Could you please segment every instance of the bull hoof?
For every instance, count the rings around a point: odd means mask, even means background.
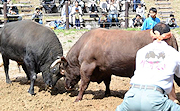
[[[105,92],[105,97],[107,97],[111,96],[111,93],[109,92]]]
[[[73,102],[80,102],[81,100],[76,98],[77,99]]]
[[[12,82],[10,80],[6,80],[6,83],[11,84]]]
[[[111,96],[111,94],[105,94],[105,97],[107,97]]]
[[[27,92],[31,94],[31,95],[35,95],[34,91],[27,90],[29,91]]]

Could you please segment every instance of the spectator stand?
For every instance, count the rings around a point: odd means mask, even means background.
[[[46,16],[60,16],[60,14],[62,7],[64,3],[63,1],[62,4],[60,4],[61,0],[55,0],[55,6],[56,7],[52,8],[52,12],[47,12],[46,10],[43,6],[43,0],[38,1],[40,2],[40,6],[43,12],[43,15]]]
[[[125,28],[125,19],[129,18],[128,19],[128,27],[132,27],[132,19],[136,16],[136,12],[133,12],[133,0],[128,0],[130,1],[124,0],[122,0],[120,4],[121,4],[121,8],[122,9],[118,10],[118,18],[120,25],[120,27],[114,26],[110,28]],[[89,25],[93,28],[98,28],[99,26],[98,22],[99,18],[98,17],[92,18],[90,18],[90,13],[84,13],[83,17],[84,21],[85,27],[88,25],[89,27]],[[97,5],[98,9],[97,15],[100,17],[102,14],[102,9],[100,8],[100,4]],[[126,16],[125,13],[125,7],[126,9],[125,4],[127,1],[128,3],[128,9],[129,9],[128,13],[128,17],[124,17]],[[89,7],[86,9],[89,10]],[[86,4],[88,4],[87,1]],[[146,3],[142,4],[145,5],[145,4]],[[115,23],[114,21],[113,24]],[[107,13],[108,15],[108,12]]]
[[[23,13],[25,12],[29,13],[33,12],[33,4],[32,6],[31,1],[21,1],[17,3],[22,4],[24,5],[21,5],[19,11]]]
[[[31,2],[30,1],[26,1],[24,2],[20,2],[13,4],[7,4],[8,7],[13,6],[17,7],[18,11],[18,13],[14,15],[13,14],[9,14],[7,11],[7,17],[9,21],[10,22],[19,20],[20,17],[22,20],[22,17],[31,15],[33,14],[28,14],[32,11],[33,5],[30,5]],[[0,12],[1,22],[1,26],[0,27],[3,27],[4,25],[4,16],[3,3],[1,3],[0,6]]]
[[[167,18],[168,18],[170,14],[174,14],[175,13],[172,8],[171,5],[171,1],[167,0],[155,0],[155,5],[158,11],[158,15],[161,20],[161,21],[165,23]]]
[[[100,5],[101,3],[97,1],[96,2],[97,10],[98,10],[96,14],[99,16],[96,16],[90,17],[91,13],[89,13],[88,14],[90,6],[89,3],[91,1],[87,0],[84,0],[85,4],[86,10],[87,13],[83,13],[85,14],[83,15],[84,25],[85,27],[89,27],[90,26],[92,28],[98,28],[99,26],[98,21],[100,16],[102,16],[102,13],[104,12],[104,8],[103,10]],[[120,13],[122,12],[118,12],[118,15],[122,14]],[[107,15],[109,14],[107,9],[107,13],[106,11]],[[115,24],[115,22],[112,23]],[[120,19],[119,21],[121,21]]]

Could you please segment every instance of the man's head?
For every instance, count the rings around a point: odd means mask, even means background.
[[[143,6],[140,4],[138,4],[138,8],[141,8]]]
[[[40,8],[36,8],[35,10],[39,12],[40,10]]]
[[[164,39],[168,39],[172,37],[172,32],[171,34],[170,29],[168,25],[160,22],[161,23],[156,24],[153,28],[151,32],[150,32],[153,39],[155,40],[156,39],[160,41]]]
[[[155,31],[159,31],[161,36],[163,33],[167,33],[170,32],[170,29],[168,25],[161,22],[157,24],[153,27],[153,33]]]
[[[79,6],[79,2],[77,1],[75,1],[75,6],[78,7]]]
[[[169,17],[174,18],[174,15],[172,14],[169,15],[171,16]]]
[[[156,18],[157,10],[157,9],[153,7],[149,9],[149,13],[152,18]]]
[[[136,14],[136,18],[138,19],[142,17],[138,14]]]
[[[79,12],[79,9],[77,8],[74,9],[76,10],[74,11]]]

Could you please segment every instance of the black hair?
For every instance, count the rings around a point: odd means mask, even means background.
[[[141,17],[139,14],[136,14],[136,18],[137,16]]]
[[[40,10],[40,8],[36,8],[35,10]]]
[[[157,13],[157,9],[153,7],[152,6],[149,10],[149,12],[152,11],[156,13]]]
[[[174,15],[172,14],[170,14],[170,17],[174,17]]]
[[[80,3],[76,0],[75,2],[79,3],[78,4]]]
[[[161,22],[157,24],[153,27],[153,33],[155,31],[159,31],[161,36],[163,33],[167,33],[170,32],[170,29],[168,25],[164,23]]]

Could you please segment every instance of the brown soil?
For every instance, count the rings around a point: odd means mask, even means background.
[[[10,65],[9,74],[12,81],[12,84],[8,84],[5,82],[5,78],[4,71],[3,67],[0,67],[0,71],[1,75],[0,76],[0,110],[3,111],[13,111],[15,110],[22,111],[26,110],[33,111],[37,110],[42,111],[52,111],[56,110],[63,111],[88,111],[86,110],[95,111],[114,111],[119,104],[123,101],[123,97],[125,93],[129,88],[130,87],[129,82],[129,78],[118,77],[116,76],[112,76],[112,78],[110,86],[112,96],[108,97],[104,97],[105,86],[103,82],[99,84],[95,83],[96,82],[91,82],[87,90],[86,90],[82,101],[74,103],[74,101],[78,93],[78,84],[74,91],[67,92],[64,88],[64,78],[60,79],[57,84],[55,89],[52,91],[46,91],[44,90],[45,88],[43,80],[41,74],[38,74],[38,76],[37,80],[35,84],[35,91],[36,95],[35,96],[31,96],[27,91],[30,86],[30,82],[29,81],[27,82],[26,76],[21,67],[21,73],[19,73],[19,70],[17,66],[17,63],[11,60]],[[78,39],[84,32],[82,31],[78,31],[80,32],[71,32],[75,34],[71,34],[69,35],[59,34],[58,36],[60,40],[63,45],[63,47],[65,54],[65,56],[67,52]],[[180,99],[180,89],[176,84],[176,92],[178,96],[179,101]],[[0,63],[2,63],[2,59],[0,57]]]
[[[74,101],[78,93],[78,84],[76,90],[69,92],[67,92],[64,88],[64,82],[63,78],[59,80],[54,91],[45,91],[44,88],[45,88],[43,80],[41,74],[38,74],[38,76],[37,80],[35,84],[35,91],[36,95],[32,96],[27,92],[30,86],[30,82],[27,82],[26,76],[24,72],[21,67],[21,73],[19,73],[19,70],[17,66],[17,63],[13,61],[10,62],[9,74],[12,81],[12,84],[6,84],[5,79],[4,68],[0,66],[0,111],[56,111],[54,110],[61,111],[114,111],[119,104],[123,101],[123,98],[125,93],[129,88],[130,87],[129,83],[130,79],[121,77],[113,76],[111,82],[110,87],[112,96],[108,97],[104,97],[105,86],[104,83],[96,84],[98,83],[92,82],[90,83],[88,89],[86,90],[82,101],[74,103]],[[63,46],[64,51],[64,55],[66,55],[68,51],[72,46],[84,32],[80,31],[81,32],[74,32],[75,34],[66,35],[60,34],[58,36]],[[178,96],[178,100],[180,100],[180,89],[175,83],[177,98]],[[2,63],[2,59],[0,57],[0,63]]]

